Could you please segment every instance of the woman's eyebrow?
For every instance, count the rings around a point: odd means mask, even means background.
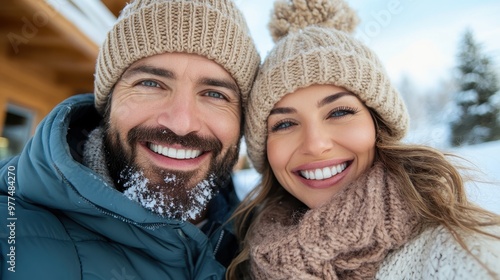
[[[270,111],[270,115],[277,114],[289,114],[298,112],[296,110],[296,109],[288,107],[277,107],[279,108],[274,108]]]
[[[344,96],[354,96],[354,94],[350,92],[339,92],[328,96],[319,101],[317,105],[318,108],[326,105],[331,103]],[[296,109],[288,107],[277,107],[279,108],[274,108],[270,111],[270,115],[277,114],[288,114],[297,113]]]
[[[333,94],[326,97],[319,101],[317,105],[318,108],[326,105],[331,103],[344,96],[354,96],[354,94],[350,92],[340,92]]]

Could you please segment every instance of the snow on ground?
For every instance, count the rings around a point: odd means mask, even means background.
[[[481,180],[487,181],[484,182],[467,185],[467,189],[470,199],[474,201],[481,206],[500,215],[500,141],[494,141],[475,145],[462,147],[451,151],[459,155],[472,162],[478,170],[480,170],[483,174],[474,174],[478,176],[482,175]]]
[[[450,152],[454,153],[466,159],[474,164],[474,167],[485,174],[474,174],[477,176],[482,175],[481,180],[486,182],[467,184],[467,191],[470,199],[485,208],[496,213],[500,214],[500,141],[495,141],[476,145],[463,147],[455,149],[451,149]],[[234,173],[233,178],[238,197],[242,198],[259,183],[260,175],[253,169],[245,169]]]

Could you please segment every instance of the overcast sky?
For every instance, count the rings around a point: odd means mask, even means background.
[[[459,41],[466,28],[470,28],[474,32],[476,40],[482,44],[484,49],[494,60],[496,67],[500,70],[500,0],[467,0],[463,1],[441,0],[436,1],[426,0],[352,0],[347,2],[356,11],[361,20],[356,31],[355,36],[367,44],[379,55],[392,79],[396,83],[400,82],[401,75],[407,75],[414,83],[424,89],[434,87],[437,82],[450,77],[450,71],[456,64],[456,57]],[[274,0],[235,0],[243,11],[262,56],[266,55],[273,45],[267,26]]]

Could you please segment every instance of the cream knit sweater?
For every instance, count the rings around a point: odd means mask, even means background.
[[[488,267],[496,275],[492,276],[479,264],[477,260],[462,248],[453,238],[449,231],[443,227],[429,228],[401,248],[389,254],[381,265],[376,275],[376,279],[426,279],[452,280],[462,279],[473,280],[496,279],[500,279],[500,241],[486,236],[480,235],[469,236],[466,240],[468,246],[472,253]],[[490,233],[500,234],[500,230],[498,227],[489,229]]]

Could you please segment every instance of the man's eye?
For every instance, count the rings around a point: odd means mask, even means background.
[[[151,80],[145,80],[140,82],[140,85],[148,87],[160,87],[159,83],[156,82]]]
[[[207,93],[206,91],[206,96],[220,99],[226,99],[224,95],[218,92],[214,91],[208,91]]]

